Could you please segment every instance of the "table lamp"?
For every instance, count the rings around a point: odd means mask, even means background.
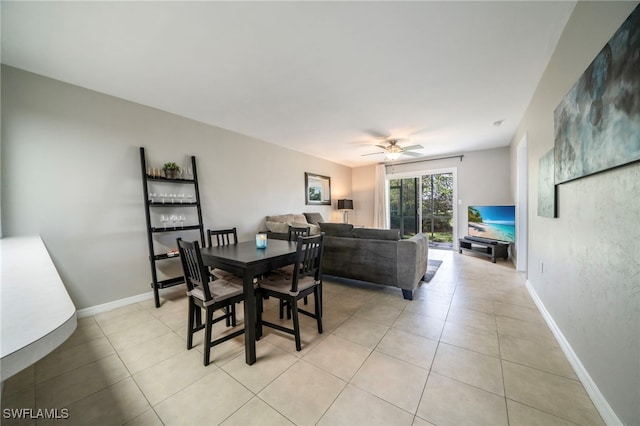
[[[344,210],[343,215],[343,221],[346,225],[348,222],[348,210],[352,210],[353,208],[353,200],[347,199],[341,199],[339,200],[338,201],[338,207],[337,205],[338,210]]]

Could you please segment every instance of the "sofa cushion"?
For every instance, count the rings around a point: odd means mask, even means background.
[[[309,224],[313,224],[319,226],[320,223],[324,223],[325,222],[321,214],[317,212],[314,212],[310,213],[303,213],[306,218],[306,219]]]
[[[326,236],[339,237],[350,238],[352,237],[353,225],[349,224],[333,223],[320,223],[319,225],[322,231]]]
[[[396,241],[400,239],[400,231],[397,229],[389,229],[391,230],[384,229],[362,228],[354,228],[353,231],[353,237],[363,239],[388,240]]]

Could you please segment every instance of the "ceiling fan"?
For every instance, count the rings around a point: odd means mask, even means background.
[[[381,148],[385,151],[383,152],[371,153],[367,154],[363,154],[363,156],[382,154],[383,153],[385,154],[385,158],[391,161],[397,160],[402,155],[417,157],[422,155],[420,153],[410,152],[414,150],[423,149],[423,146],[418,144],[404,147],[398,145],[399,139],[389,139],[386,145],[378,144],[374,146]]]

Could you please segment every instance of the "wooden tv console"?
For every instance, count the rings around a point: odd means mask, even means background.
[[[497,258],[501,257],[508,260],[508,251],[509,243],[502,242],[480,238],[481,237],[472,237],[468,236],[459,240],[459,253],[462,253],[463,251],[473,253],[482,256],[489,257],[494,264]]]

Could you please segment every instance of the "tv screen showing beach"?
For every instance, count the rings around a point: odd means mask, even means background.
[[[494,240],[510,242],[515,242],[515,206],[468,206],[468,231],[470,236],[480,237]]]

